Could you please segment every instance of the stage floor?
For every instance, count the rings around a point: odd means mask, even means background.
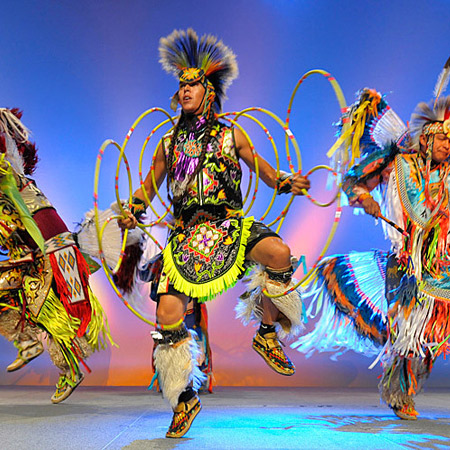
[[[450,390],[429,390],[419,396],[416,403],[421,417],[415,422],[398,420],[385,406],[380,404],[376,389],[274,388],[217,387],[214,394],[201,395],[203,407],[185,438],[175,440],[163,438],[172,416],[169,409],[159,394],[135,387],[107,388],[79,387],[75,393],[62,404],[54,405],[49,402],[53,389],[49,387],[4,387],[0,388],[0,449],[131,449],[300,449],[389,449],[450,448]]]

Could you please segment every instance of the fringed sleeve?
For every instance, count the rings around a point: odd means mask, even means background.
[[[343,185],[343,189],[349,200],[349,204],[356,207],[362,206],[358,199],[363,193],[368,193],[387,180],[392,169],[395,157],[400,151],[399,147],[394,143],[391,144],[381,149],[374,152],[368,156],[359,163],[353,166],[347,173],[344,178]]]

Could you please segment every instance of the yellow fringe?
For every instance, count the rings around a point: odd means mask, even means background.
[[[118,347],[118,345],[113,341],[107,319],[106,315],[99,301],[89,286],[88,286],[89,298],[92,311],[91,318],[86,336],[89,343],[94,350],[105,349],[108,341],[114,346]]]
[[[65,309],[59,298],[51,288],[49,293],[42,307],[36,322],[46,329],[56,342],[71,347],[72,341],[76,336],[77,331],[81,322],[80,319],[70,316]]]
[[[247,242],[250,235],[250,229],[254,221],[253,217],[243,218],[241,241],[235,263],[226,273],[219,278],[210,282],[199,284],[192,283],[184,279],[179,273],[173,260],[171,249],[169,244],[163,251],[164,270],[176,290],[186,295],[194,298],[198,298],[201,303],[211,299],[234,285],[243,271],[243,266],[245,259],[245,254]]]
[[[327,157],[330,158],[347,139],[351,141],[352,152],[350,166],[354,165],[356,159],[360,158],[360,140],[364,132],[367,114],[375,115],[376,111],[376,106],[372,105],[372,101],[367,100],[362,103],[352,115],[352,122],[345,133],[341,134],[341,135],[327,153]]]

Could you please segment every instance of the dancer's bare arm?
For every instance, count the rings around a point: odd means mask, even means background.
[[[154,165],[154,174],[156,185],[159,188],[164,180],[166,175],[166,162],[162,144],[160,143],[157,149]],[[143,184],[145,190],[148,198],[151,202],[156,194],[153,184],[152,177],[152,169],[147,174]],[[137,220],[131,212],[127,211],[127,217],[118,221],[119,226],[122,228],[135,228],[137,224]],[[135,192],[133,196],[145,202],[146,206],[149,206],[144,194],[143,190],[140,186]]]
[[[255,162],[253,154],[248,141],[244,134],[240,130],[235,128],[234,130],[236,147],[240,158],[242,159],[251,170],[255,172]],[[272,188],[275,188],[277,184],[277,178],[276,171],[262,156],[258,155],[258,161],[259,175],[266,185]],[[307,178],[299,174],[294,174],[291,193],[295,195],[303,195],[302,189],[308,190],[310,187],[310,183]]]

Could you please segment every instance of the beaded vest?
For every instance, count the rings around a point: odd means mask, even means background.
[[[205,127],[202,123],[198,124],[196,129],[191,131],[181,128],[176,138],[172,166],[174,173],[174,179],[171,184],[171,190],[174,196],[181,198],[174,201],[174,215],[178,225],[185,227],[210,220],[216,220],[241,215],[242,205],[242,196],[240,188],[242,173],[235,146],[233,129],[217,121],[213,126],[202,169],[198,173],[194,180],[187,186],[190,176],[196,169],[202,149],[202,142],[205,137]],[[169,132],[163,139],[166,155],[174,132]]]

